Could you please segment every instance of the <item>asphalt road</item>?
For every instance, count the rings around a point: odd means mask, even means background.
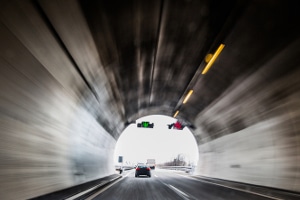
[[[269,198],[255,194],[229,188],[203,181],[203,180],[190,176],[184,173],[177,173],[170,171],[157,169],[152,171],[152,177],[150,178],[145,176],[134,178],[134,170],[127,171],[123,174],[123,178],[108,187],[102,189],[88,199],[89,200],[161,200],[231,200],[263,200],[276,199],[274,198]]]

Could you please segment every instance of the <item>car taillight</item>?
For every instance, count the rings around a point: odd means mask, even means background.
[[[147,171],[150,171],[150,168],[147,168]]]
[[[141,170],[139,169],[141,168],[136,168],[137,171]]]

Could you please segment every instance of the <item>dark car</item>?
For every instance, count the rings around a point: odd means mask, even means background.
[[[137,165],[136,169],[135,170],[135,177],[137,177],[141,175],[145,175],[151,177],[151,171],[150,167],[149,167],[146,165]]]

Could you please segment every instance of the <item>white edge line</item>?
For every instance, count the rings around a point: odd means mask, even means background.
[[[126,177],[130,174],[133,172],[129,173],[128,172],[127,176],[124,176],[120,178],[111,184],[102,189],[94,194],[87,198],[86,200],[91,200],[97,196],[111,187],[120,181],[124,179],[124,177]]]
[[[227,188],[230,188],[231,189],[240,191],[252,194],[260,196],[265,197],[276,200],[285,200],[283,199],[278,198],[270,196],[269,196],[254,192],[246,190],[241,189],[228,186],[224,185],[211,182],[203,180],[200,177],[200,180],[196,178],[186,176],[178,174],[180,176],[181,176],[192,179],[197,181],[204,182],[211,184],[217,185],[220,186]]]
[[[84,192],[79,193],[73,196],[66,199],[64,200],[73,200],[91,191],[95,189],[100,186],[101,186],[101,184],[96,186],[95,186],[89,189],[84,191]]]
[[[102,186],[103,185],[107,183],[105,182],[103,183],[102,183],[91,188],[75,195],[70,197],[64,200],[73,200],[91,191],[97,188]],[[111,181],[116,180],[114,179],[110,179],[112,180],[108,180]]]

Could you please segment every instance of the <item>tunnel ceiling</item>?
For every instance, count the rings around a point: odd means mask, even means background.
[[[180,111],[178,116],[192,122],[206,107],[210,105],[219,97],[237,80],[254,72],[271,59],[283,48],[291,43],[299,37],[299,26],[294,25],[299,23],[298,7],[291,2],[275,0],[256,0],[250,1],[240,0],[175,0],[147,1],[141,0],[119,1],[111,0],[53,1],[32,1],[35,9],[39,14],[53,35],[73,62],[74,66],[85,81],[89,89],[96,97],[101,99],[102,92],[97,79],[101,79],[105,76],[109,84],[103,86],[110,88],[111,95],[121,111],[124,122],[136,119],[147,114],[161,114],[173,116],[176,110]],[[206,65],[205,59],[206,55],[214,53],[220,44],[225,44],[224,49],[211,68],[205,75],[200,74]],[[194,92],[187,104],[182,104],[183,99],[191,88]],[[85,55],[78,53],[78,46],[83,48],[95,46],[86,51]],[[88,70],[87,65],[91,66],[90,62],[98,59],[99,63],[95,62]]]
[[[291,43],[299,34],[299,28],[294,26],[296,11],[292,4],[286,4],[282,1],[217,1],[199,0],[125,1],[91,1],[86,0],[79,2],[94,39],[100,58],[105,69],[108,74],[113,74],[116,87],[112,88],[118,93],[125,110],[125,115],[127,119],[142,110],[150,110],[154,113],[166,114],[172,116],[176,110],[180,110],[179,116],[192,121],[200,112],[217,98],[237,79],[256,70],[275,55],[282,47]],[[207,54],[214,53],[221,43],[225,44],[225,48],[209,72],[203,76],[201,73],[206,64],[204,60]],[[194,93],[187,104],[182,105],[182,100],[190,89],[194,89]]]

